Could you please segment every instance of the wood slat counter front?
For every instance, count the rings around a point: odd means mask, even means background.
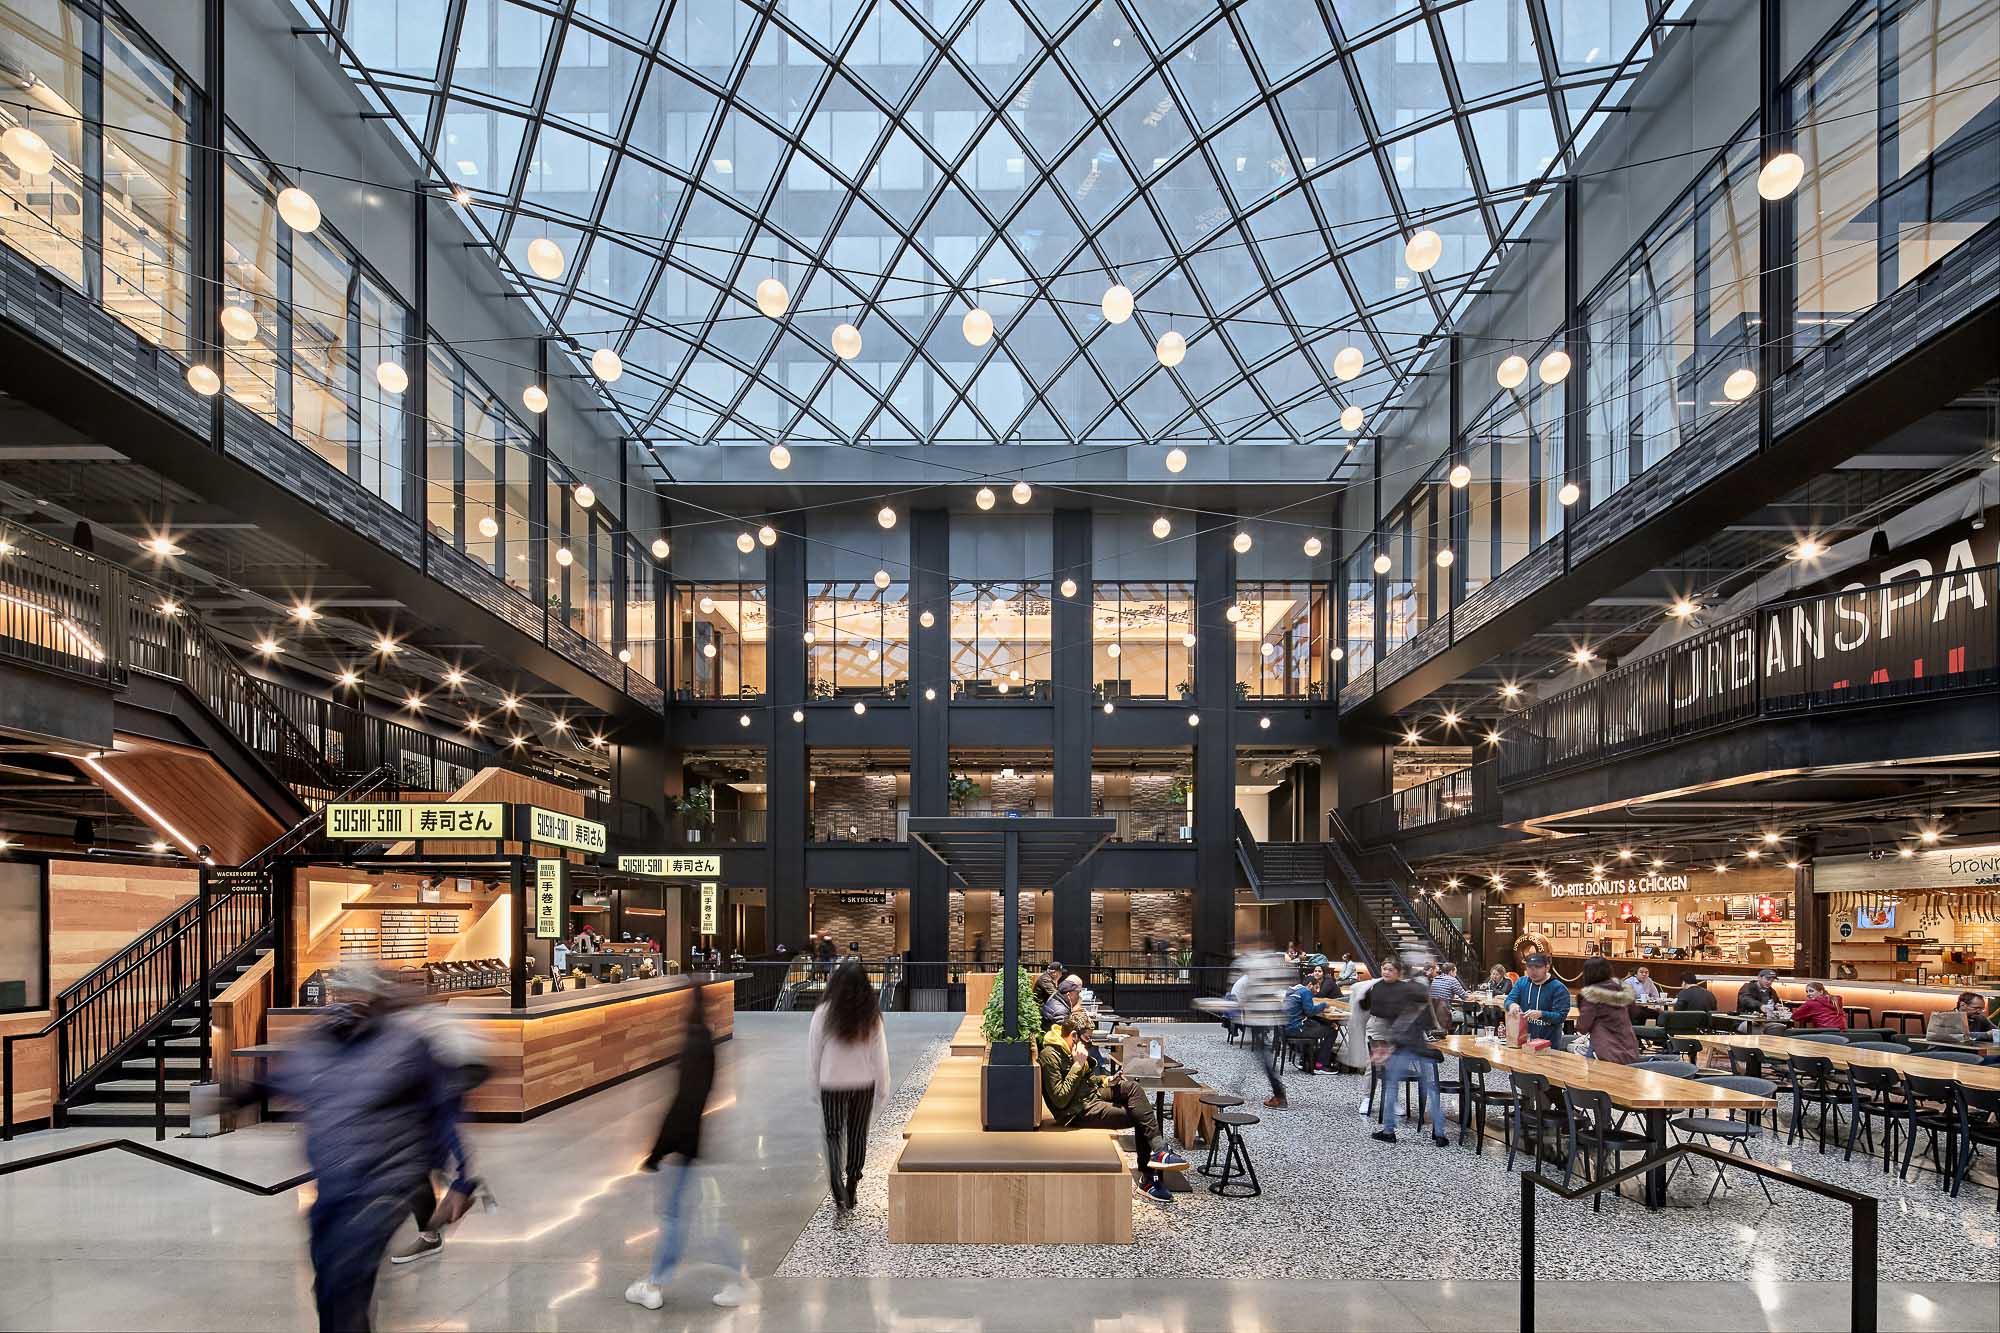
[[[726,1039],[733,1033],[734,974],[694,974],[588,987],[584,990],[532,996],[524,1009],[509,1008],[504,997],[455,997],[444,1002],[449,1016],[474,1023],[492,1055],[496,1072],[467,1098],[467,1114],[475,1120],[522,1121],[669,1062],[678,1055],[689,1006],[699,995],[715,1039]],[[268,1041],[282,1046],[315,1020],[316,1009],[272,1009],[267,1016]]]

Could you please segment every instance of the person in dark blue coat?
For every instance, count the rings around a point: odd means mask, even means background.
[[[1527,1029],[1529,1037],[1549,1041],[1557,1050],[1565,1047],[1564,1025],[1569,1015],[1571,997],[1566,985],[1552,970],[1548,955],[1536,953],[1524,959],[1525,975],[1516,981],[1508,996],[1508,1005],[1519,1005],[1528,1017]]]
[[[372,1303],[377,1274],[389,1241],[408,1210],[410,1196],[440,1162],[441,1145],[449,1141],[453,1094],[445,1071],[420,1027],[397,1013],[396,983],[378,968],[342,967],[331,981],[336,999],[296,1045],[274,1060],[264,1082],[251,1092],[282,1098],[299,1107],[308,1161],[316,1177],[317,1197],[309,1212],[309,1245],[319,1326],[323,1333],[365,1333],[372,1328]]]

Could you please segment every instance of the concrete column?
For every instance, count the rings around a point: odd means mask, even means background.
[[[919,817],[948,815],[950,666],[949,659],[949,514],[941,509],[923,509],[910,512],[911,651],[910,655],[911,815]],[[915,962],[934,964],[946,960],[950,947],[950,887],[943,865],[912,843],[910,850],[910,953]],[[945,979],[942,967],[918,967],[907,978],[912,1008],[943,1008]],[[923,611],[931,612],[935,621],[928,629],[920,623]],[[935,691],[935,699],[925,699],[925,690]]]
[[[1058,508],[1053,517],[1054,582],[1056,587],[1051,628],[1053,659],[1050,672],[1053,685],[1054,814],[1077,818],[1091,814],[1092,731],[1091,512]],[[1054,887],[1052,898],[1053,931],[1052,944],[1054,955],[1079,974],[1088,965],[1090,953],[1092,876],[1087,868],[1066,877]],[[1077,596],[1063,597],[1060,590],[1063,579],[1075,579]]]
[[[1225,616],[1234,599],[1236,556],[1231,546],[1238,524],[1231,516],[1204,513],[1197,518],[1196,545],[1197,652],[1195,701],[1200,723],[1188,731],[1194,743],[1196,859],[1197,869],[1193,909],[1194,947],[1198,960],[1215,961],[1233,954],[1236,875],[1234,839],[1234,737],[1235,691],[1233,626]]]
[[[807,621],[804,532],[809,518],[801,513],[779,523],[783,535],[767,552],[767,694],[771,736],[766,769],[767,799],[766,831],[770,870],[766,893],[768,946],[774,950],[780,943],[795,951],[805,946],[809,926],[805,860],[808,793],[806,725],[792,721],[793,712],[803,706],[805,686],[805,647],[802,636]]]

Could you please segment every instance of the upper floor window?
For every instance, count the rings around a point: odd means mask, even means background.
[[[813,583],[808,589],[808,631],[812,637],[807,650],[808,695],[815,699],[829,699],[868,695],[902,695],[909,680],[910,619],[907,583],[893,582],[879,588],[871,581]]]
[[[952,583],[950,614],[951,671],[958,697],[975,699],[1048,698],[1051,669],[1051,587],[1047,582],[1021,581],[965,582]]]
[[[1092,615],[1093,679],[1100,700],[1192,698],[1194,688],[1195,590],[1191,582],[1100,582],[1094,586]]]
[[[746,583],[680,584],[675,589],[676,655],[676,687],[684,697],[722,699],[762,696],[766,692],[768,623],[765,585]]]
[[[1329,630],[1324,584],[1299,581],[1295,582],[1238,582],[1234,609],[1239,613],[1233,626],[1238,694],[1265,699],[1316,699],[1326,696],[1325,651]]]

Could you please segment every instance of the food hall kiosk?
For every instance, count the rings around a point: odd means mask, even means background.
[[[1793,871],[1781,867],[1732,869],[1722,874],[1706,866],[1547,881],[1506,890],[1501,897],[1518,918],[1520,933],[1508,965],[1518,971],[1522,940],[1545,943],[1559,975],[1574,980],[1585,958],[1600,950],[1611,958],[1621,976],[1644,964],[1662,987],[1671,989],[1698,975],[1753,975],[1766,966],[1786,975],[1794,970],[1797,955]]]

